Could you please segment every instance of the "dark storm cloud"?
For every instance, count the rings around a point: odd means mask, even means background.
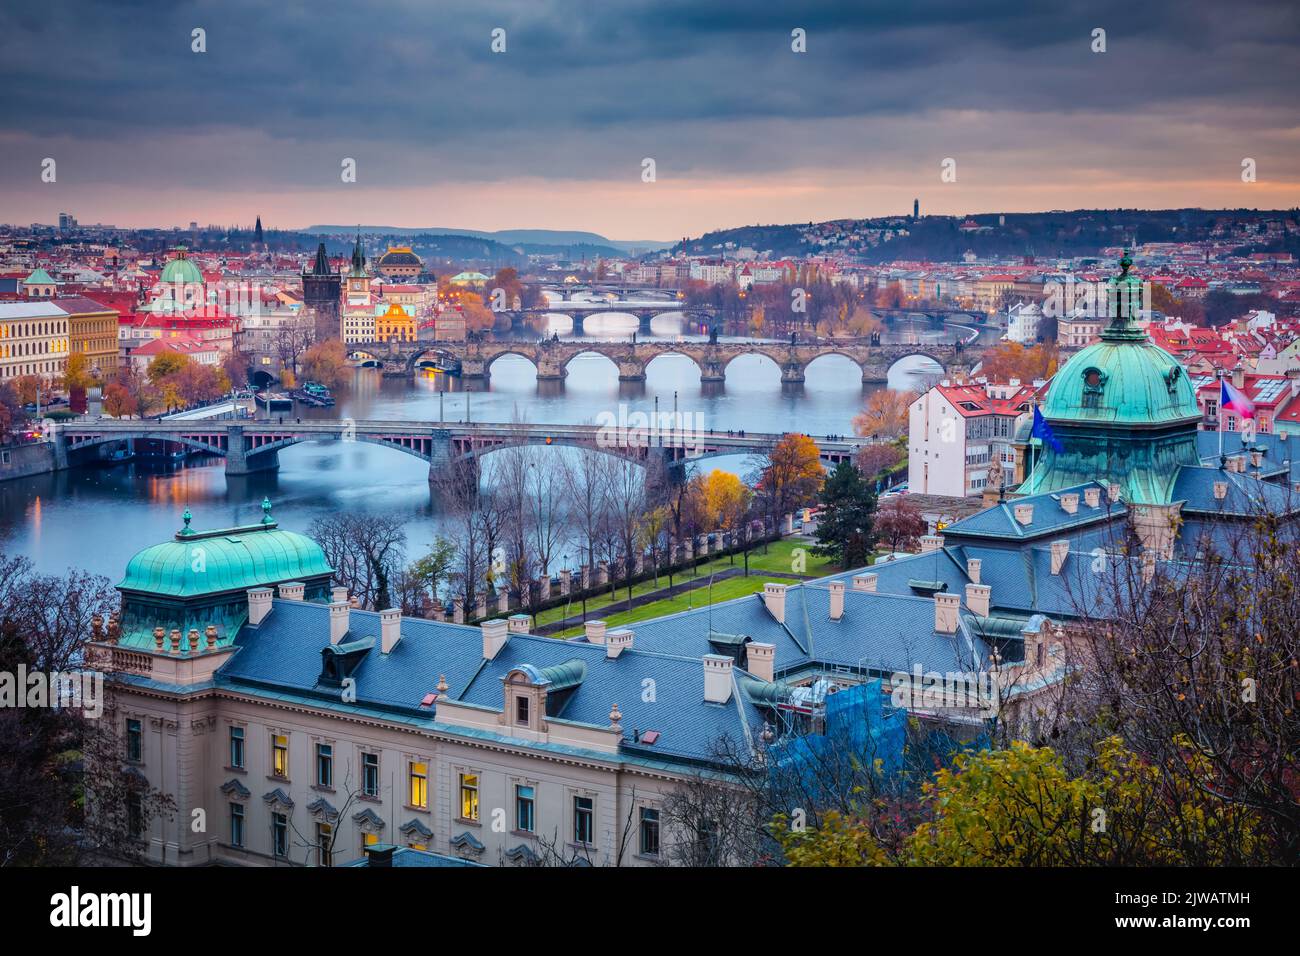
[[[909,150],[1003,149],[1009,162],[1046,128],[1080,155],[1095,152],[1095,137],[1140,136],[1142,124],[1192,116],[1208,127],[1231,126],[1248,114],[1269,128],[1293,126],[1298,24],[1295,5],[1282,2],[1025,3],[993,2],[868,3],[552,2],[253,3],[55,2],[0,11],[0,123],[12,133],[10,159],[24,169],[56,147],[104,183],[288,185],[336,179],[340,157],[353,156],[386,185],[517,176],[599,178],[643,155],[658,156],[667,168],[701,174],[746,173],[841,163],[852,153],[909,162]],[[918,121],[964,112],[996,117],[958,135],[946,120],[928,127]],[[1107,29],[1109,52],[1099,56],[1088,50],[1093,27]],[[790,30],[808,30],[808,54],[790,53]],[[489,52],[490,30],[508,30],[508,53]],[[208,53],[190,52],[190,30],[206,28]],[[1068,143],[1072,115],[1080,141]]]

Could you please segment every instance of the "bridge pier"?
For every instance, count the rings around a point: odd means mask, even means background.
[[[277,450],[261,451],[249,449],[243,426],[233,425],[228,427],[228,440],[225,470],[226,477],[243,476],[263,471],[279,470],[278,454]]]
[[[645,335],[651,334],[651,325],[654,313],[642,312],[637,314],[638,320],[638,325],[639,333]]]
[[[804,366],[797,362],[788,362],[782,364],[781,377],[780,381],[782,385],[793,384],[803,384],[805,381]]]
[[[889,367],[885,365],[864,365],[862,369],[862,381],[864,385],[887,384]]]
[[[584,322],[585,316],[581,313],[575,312],[570,315],[572,323],[572,335],[580,335],[584,334]]]
[[[567,376],[567,369],[561,359],[543,356],[536,360],[537,376],[537,381],[563,381]]]
[[[645,364],[631,359],[617,360],[619,373],[618,382],[645,382],[646,378]]]
[[[68,443],[61,424],[56,424],[52,427],[54,431],[53,440],[53,462],[55,470],[66,470],[68,466]]]

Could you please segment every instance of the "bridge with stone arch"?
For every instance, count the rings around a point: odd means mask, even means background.
[[[656,423],[651,412],[628,411],[626,405],[597,419],[598,424],[506,424],[421,421],[402,422],[349,420],[288,422],[268,421],[105,421],[56,423],[51,428],[57,470],[97,462],[101,446],[139,439],[163,440],[225,458],[227,476],[241,476],[279,468],[278,451],[302,442],[363,442],[388,447],[428,462],[430,483],[449,481],[464,467],[475,468],[479,457],[502,448],[557,445],[588,448],[643,464],[656,456],[671,467],[692,461],[727,455],[767,453],[783,435],[722,433],[702,428],[688,412],[679,417],[662,411]],[[866,440],[814,438],[822,463],[829,467],[850,458]]]
[[[692,360],[700,370],[702,383],[725,383],[726,369],[733,360],[745,355],[763,355],[779,366],[782,384],[803,384],[807,367],[819,357],[841,355],[860,366],[863,384],[886,383],[889,369],[904,357],[917,356],[929,357],[949,372],[964,371],[982,356],[982,346],[957,344],[883,345],[857,341],[784,344],[779,342],[574,342],[547,340],[531,344],[516,342],[473,342],[439,350],[459,360],[462,379],[488,379],[493,362],[505,355],[519,355],[536,366],[538,381],[563,381],[569,364],[579,356],[592,353],[605,356],[617,366],[620,382],[645,382],[647,366],[655,359],[667,355],[682,355]]]

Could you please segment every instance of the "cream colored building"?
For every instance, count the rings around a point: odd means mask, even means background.
[[[0,303],[0,381],[11,380],[24,376],[54,377],[65,371],[70,345],[69,314],[50,301]]]

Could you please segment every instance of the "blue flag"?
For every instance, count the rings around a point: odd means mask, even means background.
[[[1058,453],[1062,453],[1064,449],[1047,422],[1041,414],[1039,409],[1036,405],[1033,409],[1033,421],[1031,436],[1039,439]]]

